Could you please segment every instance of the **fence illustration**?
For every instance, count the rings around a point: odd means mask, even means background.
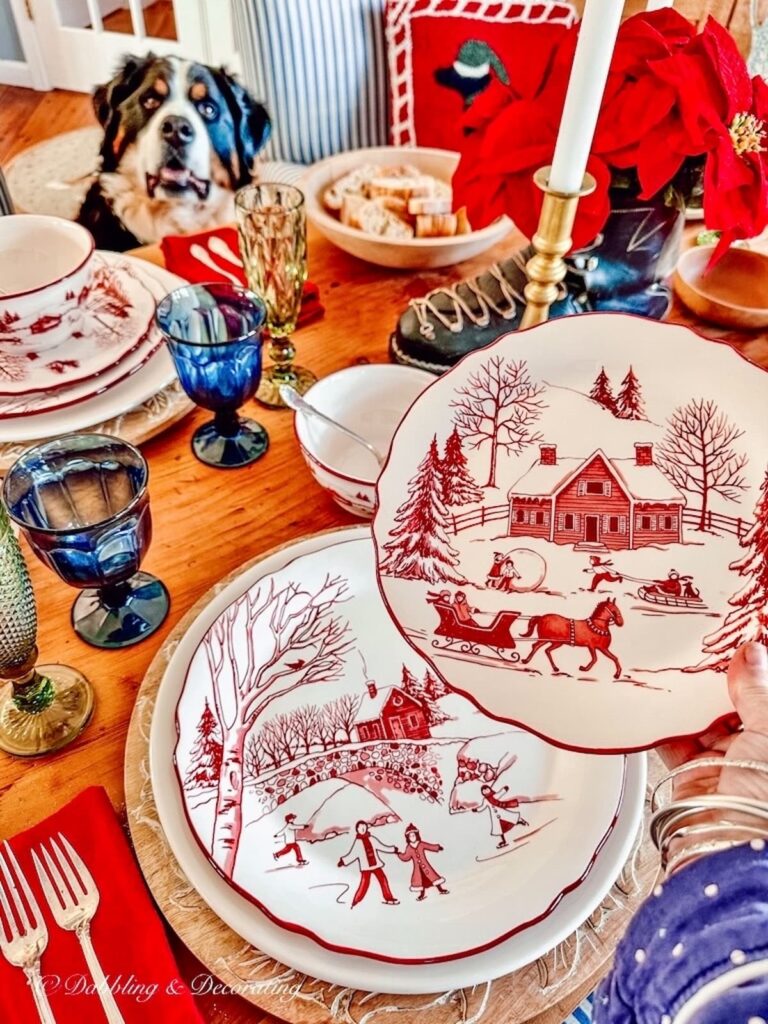
[[[481,526],[496,521],[506,521],[509,516],[509,507],[506,503],[501,505],[485,506],[458,514],[450,514],[446,524],[449,531],[455,535],[465,530]],[[708,510],[705,515],[705,530],[712,530],[734,535],[740,540],[752,527],[752,522],[743,518],[723,515]],[[682,515],[683,525],[698,528],[701,520],[701,510],[685,508]]]

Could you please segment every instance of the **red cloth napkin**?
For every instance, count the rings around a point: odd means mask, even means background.
[[[162,239],[161,246],[167,269],[193,283],[216,281],[231,283],[233,277],[243,285],[247,284],[239,252],[237,232],[230,226],[190,235],[172,235]],[[301,311],[298,320],[297,329],[323,316],[325,310],[319,300],[319,288],[314,282],[306,281],[304,288]],[[227,248],[230,257],[222,256],[222,244]],[[210,248],[210,241],[215,238],[214,248]],[[196,255],[191,252],[194,246]]]
[[[30,852],[61,831],[88,867],[100,891],[100,902],[91,926],[92,942],[126,1024],[203,1024],[190,992],[181,980],[160,919],[153,906],[127,840],[104,789],[96,787],[88,789],[48,819],[10,840],[10,845],[45,917],[50,940],[40,962],[56,1024],[95,1024],[106,1020],[98,995],[84,990],[93,983],[75,934],[61,930],[54,921],[44,898]],[[32,1024],[39,1019],[23,971],[10,966],[0,954],[0,1020],[5,1024]]]

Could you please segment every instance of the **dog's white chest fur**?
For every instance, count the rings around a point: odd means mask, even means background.
[[[233,221],[235,214],[233,192],[212,181],[209,197],[204,201],[186,196],[176,199],[148,197],[143,178],[139,173],[135,153],[125,155],[118,172],[101,174],[100,181],[102,190],[115,214],[129,231],[141,242],[147,244],[155,242],[170,234],[183,234],[205,230]]]

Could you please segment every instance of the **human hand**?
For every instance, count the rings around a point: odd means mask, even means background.
[[[437,852],[443,852],[444,849],[442,845],[438,844],[437,848]]]
[[[736,712],[698,738],[675,741],[658,750],[668,768],[702,759],[714,757],[768,763],[768,648],[759,643],[747,643],[735,653],[728,670],[728,687]],[[715,793],[749,798],[768,802],[768,773],[743,768],[709,766],[684,772],[674,781],[674,798],[683,798]]]

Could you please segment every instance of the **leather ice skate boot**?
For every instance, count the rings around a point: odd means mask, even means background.
[[[671,290],[664,281],[674,267],[679,249],[684,219],[679,197],[658,196],[643,202],[623,191],[612,192],[612,209],[604,229],[589,246],[571,253],[566,260],[568,269],[557,300],[550,309],[550,318],[595,311],[629,312],[654,319],[664,318],[671,301]],[[488,345],[502,335],[518,329],[524,309],[525,264],[532,251],[528,246],[473,278],[431,292],[410,302],[390,339],[390,356],[394,361],[441,373],[471,351]]]

